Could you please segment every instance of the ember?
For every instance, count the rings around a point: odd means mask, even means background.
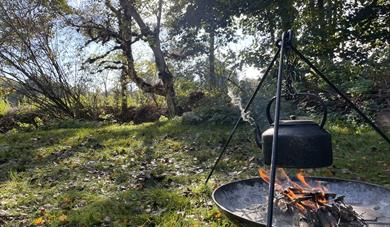
[[[333,193],[328,192],[327,188],[318,183],[315,187],[307,183],[301,171],[296,174],[297,181],[293,181],[284,170],[280,168],[278,171],[278,177],[275,181],[275,191],[276,189],[275,201],[279,209],[283,212],[295,215],[296,223],[299,226],[330,226],[328,227],[337,226],[365,226],[363,219],[355,212],[351,206],[344,203],[344,196],[337,195]],[[269,183],[269,174],[265,169],[259,168],[259,176],[266,182]]]

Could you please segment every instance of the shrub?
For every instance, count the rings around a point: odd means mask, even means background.
[[[0,119],[0,132],[4,133],[8,131],[13,129],[26,131],[30,131],[43,125],[44,121],[48,119],[47,118],[44,113],[38,110],[31,107],[21,107],[17,108],[13,108],[8,110]]]
[[[159,107],[157,107],[153,105],[144,105],[146,106],[134,107],[128,107],[126,113],[119,116],[118,117],[121,122],[132,122],[136,124],[138,124],[146,122],[151,122],[159,120],[160,117],[165,114],[165,110]]]
[[[240,114],[238,108],[233,106],[230,102],[230,99],[224,94],[220,94],[215,96],[207,97],[202,98],[202,103],[196,106],[192,111],[184,113],[182,117],[183,122],[193,124],[207,122],[214,124],[230,124],[234,122]]]
[[[10,107],[11,108],[9,104],[7,104],[9,103],[0,98],[0,117],[5,115],[8,110],[9,112]]]

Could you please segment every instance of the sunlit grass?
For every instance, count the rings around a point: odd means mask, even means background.
[[[1,209],[19,218],[7,221],[10,227],[22,222],[28,225],[36,221],[43,221],[49,225],[89,226],[94,225],[135,226],[178,226],[201,225],[212,226],[233,225],[223,217],[212,203],[210,197],[212,190],[223,183],[256,176],[256,170],[262,155],[253,140],[253,131],[246,126],[240,128],[225,156],[221,161],[209,185],[204,185],[205,178],[232,126],[207,124],[191,125],[181,123],[180,119],[137,125],[112,125],[89,122],[66,122],[41,130],[25,133],[11,133],[0,136],[0,187]],[[334,153],[334,165],[328,168],[310,170],[308,174],[362,180],[390,187],[390,165],[389,146],[374,132],[364,127],[354,128],[337,125],[332,125],[327,128],[332,133]]]

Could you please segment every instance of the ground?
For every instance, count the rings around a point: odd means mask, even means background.
[[[139,125],[126,125],[95,123],[69,122],[59,123],[48,128],[29,132],[16,132],[0,135],[0,224],[15,226],[18,222],[27,225],[51,225],[88,226],[95,225],[118,226],[196,226],[200,225],[217,226],[228,226],[232,225],[218,210],[211,200],[211,193],[217,186],[230,181],[256,176],[257,169],[261,164],[261,153],[254,143],[253,134],[249,127],[242,125],[231,146],[208,185],[203,184],[208,172],[232,126],[207,124],[191,125],[183,123],[177,119]],[[355,128],[332,125],[327,128],[332,133],[334,148],[334,166],[318,170],[307,170],[308,175],[328,176],[366,181],[390,187],[390,150],[388,145],[372,131],[364,127]]]

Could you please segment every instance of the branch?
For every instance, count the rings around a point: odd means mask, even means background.
[[[131,15],[135,20],[139,27],[143,36],[148,37],[152,35],[153,36],[155,35],[145,23],[138,12],[135,8],[133,4],[133,3],[127,5],[129,9]]]
[[[98,60],[102,59],[106,57],[112,52],[116,50],[121,49],[121,47],[119,46],[115,46],[115,47],[108,51],[102,55],[95,57],[93,57],[89,58],[82,63],[83,65],[87,63],[89,64],[93,64],[94,63]]]
[[[94,42],[98,42],[98,39],[101,37],[97,36],[95,37],[93,37],[87,41],[84,45],[84,47],[86,47],[90,44]]]
[[[102,25],[96,23],[91,20],[85,21],[87,20],[80,22],[83,24],[76,24],[69,20],[67,20],[68,24],[80,30],[81,29],[85,29],[88,34],[88,35],[91,39],[85,44],[87,45],[93,42],[98,42],[100,41],[104,43],[108,41],[110,39],[108,38],[113,38],[119,41],[122,40],[120,35],[116,32]],[[92,34],[92,30],[96,30],[99,34],[98,33],[96,37]],[[80,19],[84,20],[84,17]]]
[[[119,70],[123,69],[123,66],[117,66],[110,65],[103,67],[104,68],[98,70],[97,72],[96,70],[96,73],[100,73],[104,71],[105,70],[111,69],[112,70]]]
[[[161,24],[162,10],[163,0],[159,0],[158,10],[157,19],[157,25],[155,29],[156,34],[159,34],[160,32]]]
[[[135,36],[134,40],[132,40],[130,44],[133,44],[137,42],[143,38],[143,35],[142,34],[138,34],[136,35],[132,35]]]
[[[106,60],[108,61],[103,61],[98,64],[98,67],[100,67],[107,63],[108,63],[117,64],[115,65],[123,64],[123,62],[121,61],[114,61]]]
[[[105,5],[115,14],[118,19],[119,21],[121,17],[120,11],[115,8],[112,4],[111,0],[105,0]]]
[[[145,80],[137,76],[136,72],[135,72],[134,68],[131,68],[128,72],[129,77],[137,86],[139,88],[144,92],[147,93],[153,93],[161,96],[165,96],[166,94],[166,92],[162,84],[160,83],[158,83],[154,85],[148,84],[150,83],[145,82]]]

